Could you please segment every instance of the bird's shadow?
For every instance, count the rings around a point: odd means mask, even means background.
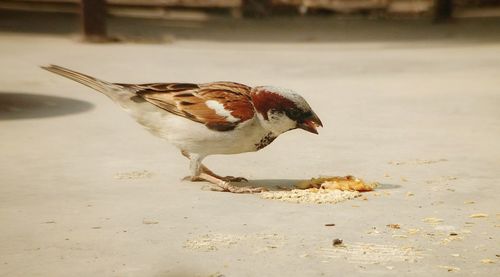
[[[242,186],[261,187],[265,188],[270,191],[288,191],[294,189],[296,189],[296,185],[303,181],[307,181],[309,179],[256,179],[254,180],[249,180],[248,182],[244,182],[234,183],[235,186]],[[385,190],[396,189],[401,187],[401,185],[395,184],[379,183],[376,189],[379,190]]]
[[[56,96],[37,94],[14,92],[0,92],[0,120],[6,120],[27,119],[60,116],[89,111],[95,106],[88,102],[76,99]]]

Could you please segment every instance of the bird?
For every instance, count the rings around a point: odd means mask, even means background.
[[[232,183],[246,181],[244,177],[221,176],[208,169],[202,162],[208,155],[225,154],[234,154],[258,151],[269,145],[280,135],[290,130],[301,129],[318,135],[317,127],[323,127],[322,122],[303,97],[291,90],[272,86],[248,86],[240,83],[223,81],[204,83],[186,83],[178,82],[133,84],[108,82],[56,65],[48,65],[41,68],[70,79],[100,92],[116,103],[152,134],[166,140],[178,148],[183,156],[189,159],[190,176],[184,178],[193,181],[203,181],[211,183],[213,190],[237,193],[257,193],[267,190],[262,187],[237,186]]]

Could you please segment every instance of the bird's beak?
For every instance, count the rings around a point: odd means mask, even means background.
[[[317,127],[323,127],[322,123],[318,116],[316,114],[312,114],[314,115],[306,119],[302,122],[298,123],[297,127],[312,133],[317,134],[318,134]]]

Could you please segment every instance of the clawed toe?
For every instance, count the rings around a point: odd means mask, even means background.
[[[262,187],[252,187],[246,186],[242,187],[236,186],[233,185],[228,182],[223,183],[225,184],[217,184],[211,188],[214,191],[224,192],[239,193],[260,193],[266,191],[267,191],[267,189]]]
[[[195,176],[185,176],[185,177],[181,179],[184,181],[199,182],[205,181],[205,180],[199,177]]]
[[[246,179],[241,177],[237,177],[229,176],[222,178],[217,178],[211,175],[202,172],[199,176],[187,176],[182,180],[197,181],[207,181],[213,184],[210,190],[222,192],[241,193],[259,193],[268,190],[265,188],[261,187],[239,186],[232,185],[230,181],[236,182],[249,181]]]
[[[247,179],[243,177],[226,176],[221,179],[227,182],[248,182],[248,179]]]

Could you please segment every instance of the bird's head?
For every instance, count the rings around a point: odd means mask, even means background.
[[[251,97],[259,118],[263,127],[277,135],[293,129],[299,128],[318,135],[317,127],[323,126],[321,121],[311,108],[304,98],[298,94],[290,90],[281,88],[265,86],[256,87],[252,90]]]

